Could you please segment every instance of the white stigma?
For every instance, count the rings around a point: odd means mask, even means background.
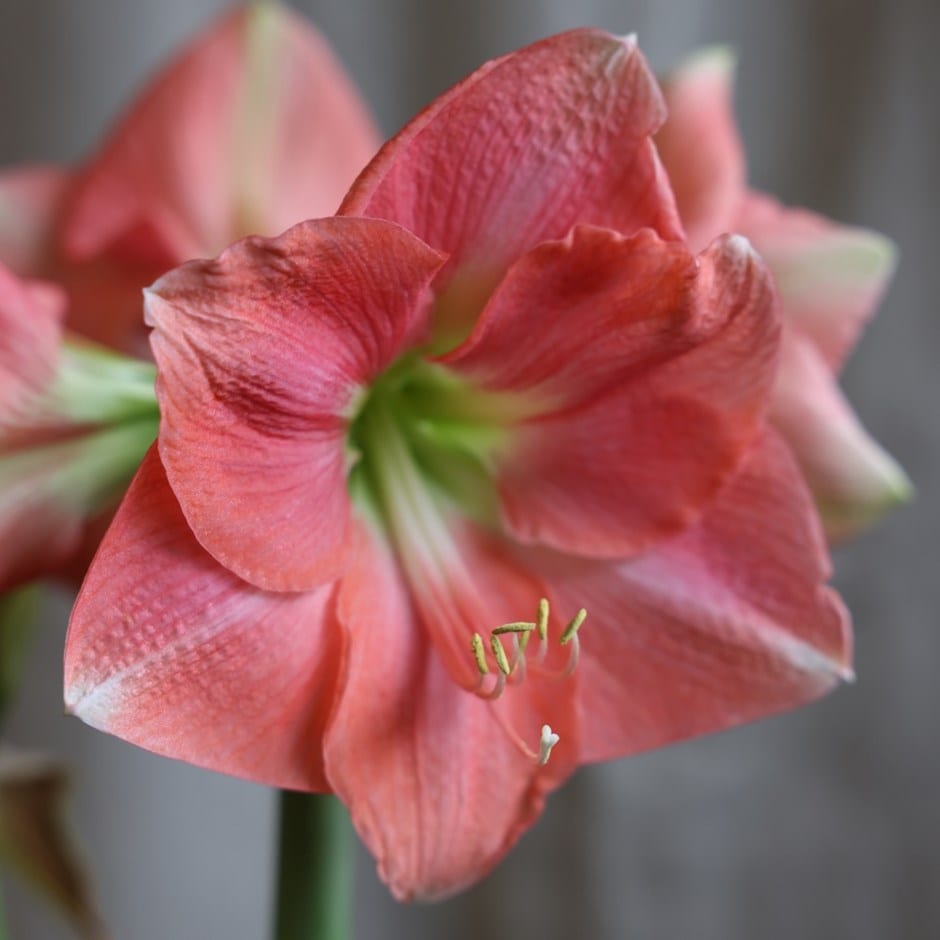
[[[538,760],[539,765],[545,765],[548,761],[552,749],[559,742],[560,738],[558,734],[554,733],[549,725],[545,724],[541,729]]]

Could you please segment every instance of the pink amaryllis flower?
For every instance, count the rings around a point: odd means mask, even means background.
[[[850,672],[847,615],[827,586],[828,557],[810,497],[785,445],[764,420],[776,371],[780,326],[772,279],[744,238],[721,237],[696,257],[689,251],[651,137],[665,116],[658,88],[633,40],[578,29],[489,63],[431,105],[382,150],[348,195],[341,217],[303,223],[274,240],[242,240],[213,261],[192,262],[158,280],[146,299],[161,407],[161,429],[100,549],[74,609],[66,650],[66,706],[87,722],[157,752],[264,783],[338,794],[397,898],[433,897],[456,890],[484,874],[541,812],[546,796],[583,763],[606,760],[771,713],[817,697]]]
[[[68,328],[100,343],[132,353],[146,348],[140,291],[160,274],[190,258],[213,256],[230,242],[247,234],[276,234],[297,221],[334,212],[348,186],[376,150],[379,139],[363,103],[322,37],[301,17],[277,3],[264,2],[231,11],[208,28],[145,87],[91,159],[72,169],[44,166],[21,167],[0,173],[0,261],[19,275],[59,282],[69,293]]]
[[[669,118],[655,139],[671,181],[690,245],[701,248],[722,231],[740,231],[750,239],[773,271],[782,299],[784,329],[779,372],[771,406],[772,421],[791,446],[812,489],[831,539],[848,538],[910,496],[910,485],[900,466],[867,434],[837,386],[837,374],[868,319],[872,316],[895,266],[895,249],[887,239],[871,231],[837,224],[807,210],[785,208],[770,197],[747,187],[744,154],[732,112],[733,57],[724,49],[710,49],[696,55],[663,82]]]

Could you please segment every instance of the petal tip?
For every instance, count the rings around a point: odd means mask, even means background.
[[[738,62],[738,53],[731,45],[717,44],[699,49],[683,60],[675,70],[674,75],[688,77],[700,75],[715,74],[723,78],[731,78],[736,70]]]
[[[750,240],[744,235],[737,233],[733,233],[723,237],[723,243],[725,248],[728,253],[742,260],[754,260],[760,257]]]

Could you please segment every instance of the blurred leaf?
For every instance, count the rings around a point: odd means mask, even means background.
[[[92,897],[89,881],[77,853],[65,819],[64,802],[68,787],[67,774],[61,765],[44,757],[6,749],[0,751],[0,860],[9,864],[64,911],[81,937],[87,940],[103,940],[106,934]]]
[[[32,584],[0,595],[0,718],[4,715],[15,697],[21,677],[23,664],[28,647],[37,613],[39,600],[39,584]]]

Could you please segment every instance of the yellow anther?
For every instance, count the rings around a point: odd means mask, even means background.
[[[545,598],[541,598],[539,602],[538,608],[537,631],[541,641],[546,640],[548,627],[549,615],[549,601]]]
[[[561,635],[560,640],[561,645],[566,645],[577,633],[584,621],[587,615],[587,611],[582,607],[571,620]]]
[[[528,633],[536,629],[536,624],[531,622],[512,622],[501,625],[490,632],[495,635],[510,634],[521,634]]]
[[[478,633],[474,633],[471,640],[471,647],[476,664],[481,676],[489,675],[489,668],[486,659],[485,649],[482,636]]]
[[[510,664],[500,638],[494,633],[490,637],[491,647],[499,669],[504,675],[508,676],[511,671]]]

